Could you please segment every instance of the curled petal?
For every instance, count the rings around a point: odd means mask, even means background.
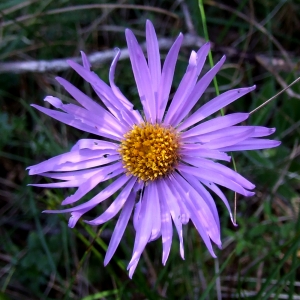
[[[117,248],[124,233],[125,229],[127,225],[132,212],[135,200],[136,193],[132,192],[131,193],[125,203],[117,223],[114,230],[107,250],[104,261],[104,266],[106,266],[109,262],[114,254]]]

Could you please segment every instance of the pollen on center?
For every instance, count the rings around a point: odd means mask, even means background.
[[[120,145],[119,152],[122,158],[123,164],[127,171],[127,175],[133,175],[139,178],[139,180],[146,181],[153,181],[172,172],[178,161],[179,157],[178,153],[179,147],[179,137],[174,128],[170,127],[164,127],[159,124],[143,123],[138,125],[134,125],[132,130],[128,131],[125,135]]]

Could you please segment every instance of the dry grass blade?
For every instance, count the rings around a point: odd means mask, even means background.
[[[250,17],[224,4],[211,0],[207,1],[206,4],[213,6],[215,6],[221,9],[226,10],[246,21],[254,26],[261,32],[267,36],[270,41],[274,43],[274,44],[279,50],[282,54],[286,61],[292,70],[292,63],[289,56],[287,52],[273,35],[268,32],[266,28],[265,28],[259,23]]]
[[[272,97],[256,108],[249,113],[250,115],[257,111],[266,105],[278,96],[287,90],[293,85],[299,81],[300,79],[300,77],[298,78],[290,84],[287,86],[282,90]]]
[[[8,26],[22,22],[29,21],[29,20],[44,16],[51,15],[59,14],[69,12],[86,10],[97,9],[135,9],[145,11],[150,11],[169,16],[173,18],[179,23],[179,19],[177,15],[167,10],[157,7],[155,7],[144,5],[118,4],[92,4],[90,5],[81,5],[61,8],[55,9],[40,13],[36,13],[24,16],[19,17],[14,20],[7,21],[0,23],[0,28],[4,28]]]

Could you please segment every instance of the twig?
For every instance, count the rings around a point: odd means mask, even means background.
[[[276,68],[272,66],[273,65],[269,63],[270,61],[271,60],[263,56],[257,56],[256,58],[259,63],[269,72],[272,73],[276,80],[282,88],[287,88],[287,84],[286,83],[276,70]],[[300,99],[300,95],[296,93],[290,89],[287,89],[287,92],[290,97],[293,97],[297,99]]]
[[[183,1],[182,0],[180,4],[182,9],[182,10],[186,25],[189,33],[192,34],[196,34],[196,31],[193,24],[192,20],[187,4]]]
[[[37,73],[52,72],[57,72],[66,70],[70,68],[66,61],[68,59],[70,59],[79,62],[82,60],[78,57],[73,57],[71,58],[49,60],[28,61],[24,62],[14,62],[0,63],[0,73],[19,73],[33,72]],[[115,54],[115,50],[108,50],[106,51],[96,52],[87,56],[94,67],[105,62],[110,61],[114,58]],[[205,43],[204,39],[194,35],[186,34],[182,45],[185,47],[189,47],[194,46],[201,47]],[[174,39],[161,38],[158,42],[159,42],[159,48],[162,50],[168,50],[172,46]],[[127,48],[123,48],[121,50],[121,54],[120,61],[129,58],[129,53]],[[145,50],[147,45],[144,43],[140,46]]]

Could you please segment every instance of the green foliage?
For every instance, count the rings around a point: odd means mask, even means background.
[[[27,176],[26,167],[69,150],[76,141],[89,135],[59,123],[31,108],[31,102],[44,106],[43,99],[46,95],[58,96],[68,103],[73,101],[54,80],[54,76],[62,76],[99,102],[92,89],[70,70],[56,72],[15,74],[14,72],[0,73],[0,271],[0,299],[84,299],[217,299],[220,292],[224,299],[300,299],[300,254],[299,179],[300,87],[299,83],[251,116],[247,124],[276,127],[276,133],[271,137],[282,141],[282,145],[274,149],[233,153],[237,170],[256,185],[256,195],[250,198],[237,197],[237,228],[230,224],[228,213],[216,196],[216,200],[221,220],[223,250],[216,250],[218,261],[211,258],[198,234],[191,224],[185,227],[185,261],[180,260],[178,239],[175,233],[169,259],[165,267],[161,264],[161,239],[148,244],[132,280],[128,278],[126,267],[131,256],[134,240],[134,228],[129,225],[115,256],[106,268],[102,263],[117,218],[97,229],[80,222],[74,230],[67,227],[67,217],[63,215],[43,215],[42,210],[60,208],[60,201],[75,191],[30,188],[26,184],[39,182],[41,178]],[[300,29],[299,0],[263,1],[204,1],[201,14],[196,0],[179,1],[117,1],[119,7],[106,7],[90,8],[91,4],[102,5],[110,1],[56,0],[37,1],[7,0],[0,3],[0,58],[1,62],[60,59],[79,56],[79,49],[90,53],[126,46],[124,32],[125,27],[133,28],[140,42],[145,41],[144,28],[146,18],[152,20],[159,37],[176,37],[179,32],[187,33],[187,13],[199,36],[210,39],[212,43],[212,59],[215,64],[225,51],[227,61],[217,77],[216,83],[221,93],[225,90],[257,84],[256,90],[225,108],[224,113],[239,111],[249,112],[263,103],[299,76],[300,41],[297,37]],[[119,87],[137,108],[141,109],[129,59],[118,62],[116,78]],[[191,48],[182,47],[171,92],[175,91],[185,71]],[[93,66],[94,71],[107,83],[110,62]],[[216,87],[212,84],[197,105],[205,103],[216,95]],[[92,214],[100,214],[109,204],[105,203],[94,210]],[[234,193],[227,193],[230,204],[234,207]],[[133,7],[144,4],[144,10]],[[162,58],[168,51],[162,50]],[[207,60],[205,70],[210,68]],[[75,9],[84,4],[85,8]]]

